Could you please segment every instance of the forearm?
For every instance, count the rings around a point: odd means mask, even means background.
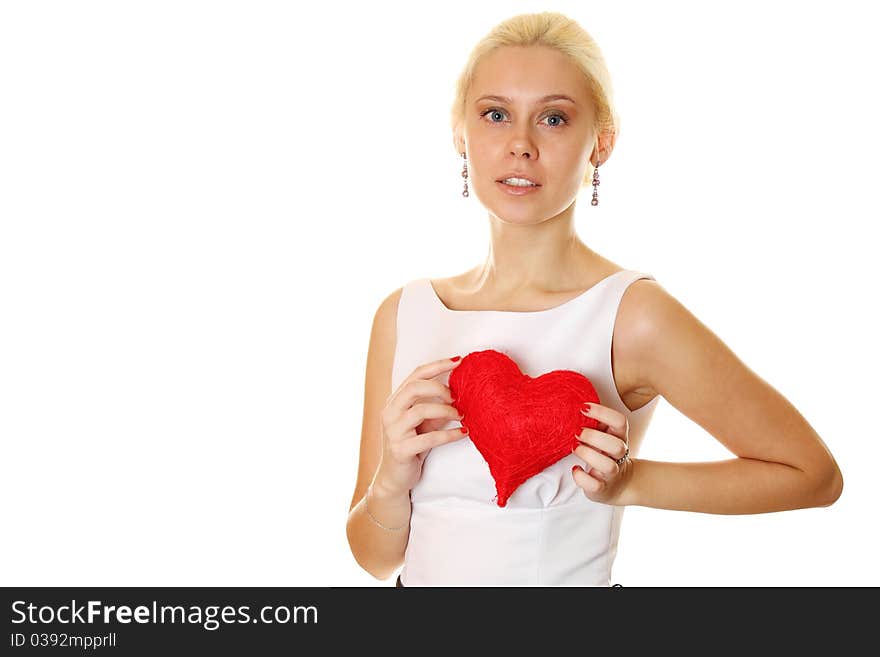
[[[632,459],[633,470],[622,503],[663,509],[716,514],[758,514],[827,505],[822,489],[802,471],[788,465],[747,458],[735,458],[723,461],[684,463]]]
[[[383,526],[391,528],[403,528],[393,531],[379,526],[370,517],[365,506],[365,496],[351,509],[347,523],[347,536],[353,554],[357,562],[368,572],[378,579],[387,579],[403,562],[409,534],[409,526],[411,514],[411,502],[408,493],[394,493],[374,484],[369,497],[369,511]]]

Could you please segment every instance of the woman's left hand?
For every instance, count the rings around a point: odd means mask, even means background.
[[[585,427],[577,437],[580,443],[572,452],[585,461],[588,467],[576,466],[572,467],[572,475],[576,484],[583,489],[586,496],[593,501],[613,505],[617,504],[631,479],[632,469],[632,462],[628,456],[619,466],[616,461],[627,453],[629,428],[627,418],[621,413],[608,407],[590,402],[581,413],[599,422],[599,430]]]

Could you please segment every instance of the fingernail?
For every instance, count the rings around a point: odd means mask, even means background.
[[[460,429],[461,433],[463,433],[463,434],[468,432],[467,428],[463,426],[461,426]]]
[[[455,362],[461,359],[461,356],[456,356],[449,359],[451,360],[454,362]]]
[[[591,407],[590,408],[590,404],[586,403],[588,404],[584,404],[585,408],[585,411],[589,411]]]

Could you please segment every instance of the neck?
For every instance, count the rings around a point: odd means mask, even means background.
[[[574,203],[560,214],[538,224],[511,224],[490,214],[490,246],[486,261],[476,272],[475,286],[482,289],[491,288],[499,292],[565,290],[583,285],[584,270],[595,267],[598,258],[579,238],[574,229]]]

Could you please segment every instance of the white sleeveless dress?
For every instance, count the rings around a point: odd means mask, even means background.
[[[585,463],[572,453],[518,486],[504,507],[497,507],[495,484],[485,460],[467,436],[431,449],[424,460],[421,478],[410,493],[412,511],[409,537],[399,581],[406,586],[609,586],[624,508],[590,501],[572,479],[571,466]],[[427,278],[411,281],[403,287],[397,318],[397,341],[392,372],[392,391],[418,366],[426,362],[486,349],[497,349],[515,360],[524,374],[534,377],[556,369],[576,370],[588,377],[599,395],[601,404],[622,412],[628,417],[631,442],[644,433],[660,397],[631,412],[619,396],[612,374],[611,343],[618,308],[625,289],[636,280],[654,276],[624,269],[605,278],[575,298],[553,308],[538,311],[452,310],[446,307]],[[449,372],[435,379],[448,385]],[[461,425],[451,420],[443,429]]]

